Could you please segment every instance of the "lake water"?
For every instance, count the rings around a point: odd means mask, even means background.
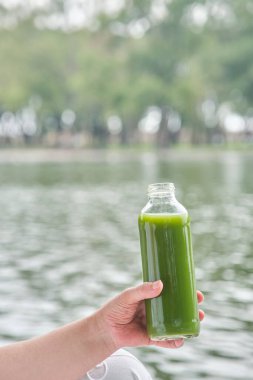
[[[141,266],[137,224],[137,214],[146,202],[146,186],[153,182],[170,181],[176,184],[178,200],[185,205],[191,215],[196,272],[198,288],[204,292],[206,318],[203,323],[200,337],[186,342],[183,348],[176,350],[167,350],[149,347],[130,350],[148,367],[155,379],[170,380],[208,379],[212,380],[253,379],[253,159],[253,155],[234,153],[151,153],[129,154],[104,152],[87,155],[83,153],[70,159],[56,156],[51,159],[49,153],[44,154],[43,159],[37,158],[34,162],[14,156],[5,158],[0,166],[0,343],[4,344],[44,333],[60,325],[89,314],[109,298],[125,288],[141,282]]]

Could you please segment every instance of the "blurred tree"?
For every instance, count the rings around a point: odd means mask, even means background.
[[[106,119],[111,115],[118,115],[122,121],[121,142],[134,142],[137,135],[136,130],[138,123],[149,107],[156,106],[162,110],[161,124],[157,136],[157,144],[167,146],[172,140],[172,135],[168,129],[168,116],[171,111],[179,113],[183,127],[190,132],[194,143],[204,141],[206,130],[201,113],[202,102],[210,98],[215,99],[216,107],[225,102],[229,102],[239,112],[245,115],[253,104],[253,73],[252,68],[253,52],[251,38],[253,30],[252,18],[253,8],[250,1],[245,2],[218,0],[214,2],[185,0],[134,0],[126,2],[118,8],[117,13],[108,13],[104,3],[98,0],[89,3],[93,8],[89,10],[90,23],[86,20],[87,28],[70,22],[73,9],[84,9],[84,3],[74,1],[63,1],[51,0],[44,6],[39,7],[26,2],[11,8],[0,4],[0,112],[7,111],[16,112],[27,106],[33,97],[39,99],[40,106],[36,109],[41,131],[70,129],[74,131],[83,131],[93,136],[93,141],[99,144],[108,138]],[[66,126],[62,121],[63,111],[71,109],[76,116],[74,125]]]

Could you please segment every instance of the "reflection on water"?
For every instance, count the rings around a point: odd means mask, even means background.
[[[199,338],[185,343],[183,349],[170,351],[150,347],[132,350],[151,370],[156,379],[252,379],[253,325],[253,272],[252,268],[253,244],[252,226],[253,222],[253,157],[234,154],[226,154],[214,157],[206,156],[184,156],[180,158],[171,155],[159,157],[151,153],[125,159],[117,157],[86,162],[30,164],[15,165],[7,164],[0,165],[0,223],[1,227],[0,242],[0,332],[2,344],[43,333],[61,324],[88,314],[94,310],[107,299],[125,287],[140,282],[141,272],[137,222],[137,214],[146,202],[145,195],[147,183],[166,180],[174,181],[177,188],[177,197],[188,209],[191,215],[195,258],[198,287],[204,291],[206,299],[204,306],[207,315]]]

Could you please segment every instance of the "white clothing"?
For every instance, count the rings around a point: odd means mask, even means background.
[[[152,380],[150,375],[142,363],[133,355],[126,350],[120,349],[94,368],[88,372],[82,380]]]

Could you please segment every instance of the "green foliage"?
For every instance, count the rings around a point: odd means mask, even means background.
[[[0,29],[0,111],[6,110],[15,112],[26,106],[32,97],[37,95],[41,100],[41,105],[38,111],[42,126],[47,125],[47,129],[60,127],[59,120],[64,109],[73,109],[77,116],[75,129],[80,130],[91,130],[96,119],[103,124],[106,117],[112,114],[118,114],[128,129],[129,135],[133,133],[138,122],[147,108],[153,105],[173,109],[180,113],[184,127],[201,131],[202,125],[198,111],[202,101],[212,95],[220,103],[228,101],[239,111],[246,114],[253,102],[253,57],[252,40],[253,26],[252,19],[253,7],[249,1],[239,2],[235,0],[230,2],[220,1],[214,2],[222,7],[226,6],[230,16],[222,20],[210,7],[210,2],[201,1],[197,2],[183,0],[171,1],[164,1],[164,8],[168,12],[159,20],[155,18],[153,12],[156,1],[128,1],[116,18],[101,13],[96,16],[100,26],[95,32],[85,29],[74,31],[39,29],[34,26],[34,19],[40,12],[35,11],[25,18],[12,29]],[[189,19],[196,4],[210,10],[209,19],[201,24],[191,23]],[[132,23],[146,20],[146,29],[143,38],[133,38],[130,32]],[[50,12],[64,12],[64,3],[51,1]],[[120,35],[113,34],[111,30],[115,22],[119,24],[124,33]],[[51,118],[59,121],[55,125],[46,122]],[[2,15],[4,10],[2,6],[0,10]],[[40,11],[45,16],[45,11]]]

